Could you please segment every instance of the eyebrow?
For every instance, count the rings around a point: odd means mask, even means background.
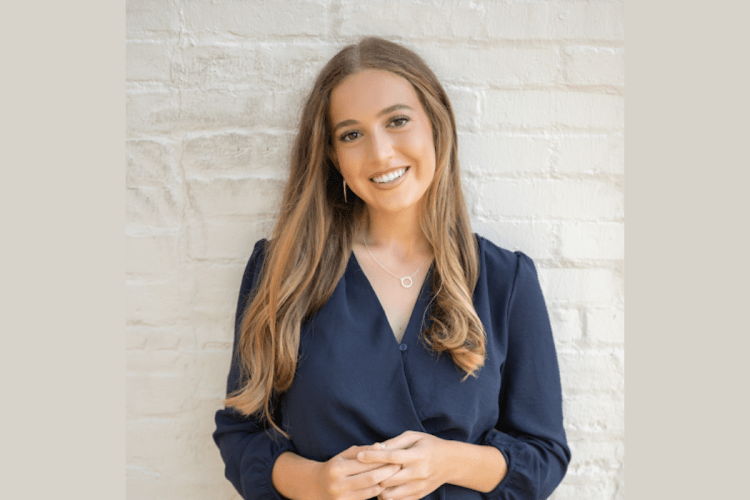
[[[400,109],[408,109],[414,111],[410,106],[403,104],[395,104],[384,109],[379,112],[377,116],[380,117],[387,114]],[[335,133],[339,128],[347,126],[354,125],[360,123],[355,120],[351,119],[340,122],[333,127],[333,133]]]

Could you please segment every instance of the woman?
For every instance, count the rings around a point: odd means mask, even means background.
[[[226,465],[226,476],[245,499],[277,498],[310,499],[545,499],[561,481],[571,457],[563,430],[559,373],[548,317],[532,261],[522,253],[505,251],[471,232],[460,183],[455,121],[449,99],[433,73],[415,53],[385,40],[370,37],[339,52],[321,71],[305,104],[292,156],[290,177],[272,239],[257,242],[244,275],[238,305],[233,363],[229,373],[227,407],[217,413],[214,437]]]

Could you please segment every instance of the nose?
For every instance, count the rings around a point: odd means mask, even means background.
[[[392,139],[386,131],[375,131],[370,134],[369,149],[369,155],[372,162],[378,164],[384,164],[392,158],[394,153]]]

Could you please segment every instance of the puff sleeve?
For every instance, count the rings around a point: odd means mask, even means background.
[[[231,408],[225,408],[216,412],[215,418],[216,428],[213,434],[213,438],[220,451],[221,456],[225,464],[225,474],[244,500],[284,500],[272,484],[272,470],[277,457],[285,451],[295,451],[291,441],[254,416],[245,417]],[[246,304],[256,287],[262,262],[265,243],[264,239],[256,243],[244,273],[239,296],[236,316],[233,355],[227,385],[228,394],[239,388],[240,378],[239,360],[237,354],[239,335],[239,327]],[[281,420],[277,410],[273,420],[280,426]]]
[[[535,268],[531,258],[517,251],[517,264],[513,286],[507,304],[507,357],[501,369],[502,384],[499,399],[499,418],[495,427],[485,434],[482,444],[496,447],[505,457],[508,467],[507,475],[494,490],[483,495],[488,500],[534,500],[547,498],[563,479],[571,456],[563,426],[562,395],[558,363],[549,318]]]

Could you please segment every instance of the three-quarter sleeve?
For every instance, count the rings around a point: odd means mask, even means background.
[[[517,265],[513,286],[507,305],[507,328],[508,335],[507,356],[502,368],[502,384],[499,399],[499,419],[496,426],[485,435],[482,444],[497,447],[506,459],[508,468],[507,474],[494,490],[483,495],[489,500],[533,500],[547,498],[564,477],[571,457],[563,426],[562,397],[558,363],[547,310],[532,259],[517,251]]]
[[[244,500],[284,500],[272,484],[272,472],[274,464],[279,455],[286,451],[295,451],[292,442],[255,416],[247,417],[230,408],[218,410],[215,416],[216,429],[213,434],[213,438],[220,451],[221,456],[225,464],[225,474]],[[256,288],[263,257],[265,238],[256,243],[243,276],[235,321],[234,345],[230,370],[227,385],[227,394],[240,388],[240,362],[238,354],[239,328],[248,299]],[[281,420],[277,410],[273,420],[280,426]]]

